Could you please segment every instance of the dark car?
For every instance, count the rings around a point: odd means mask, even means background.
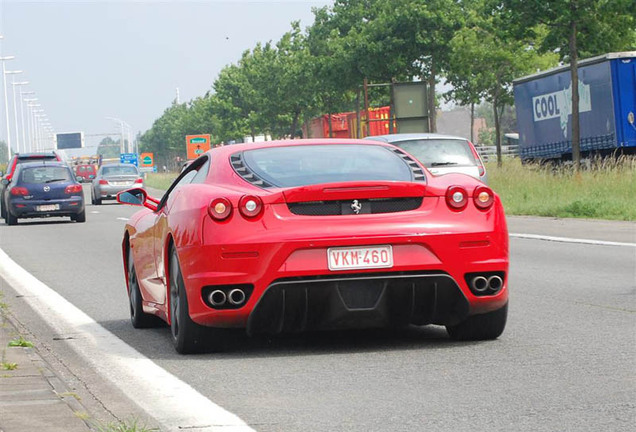
[[[71,170],[66,164],[59,162],[48,162],[44,161],[20,164],[16,167],[11,180],[3,179],[2,183],[6,188],[6,215],[5,220],[8,225],[16,225],[19,218],[29,218],[59,216],[69,216],[73,221],[85,222],[85,210],[83,190],[82,185],[77,182]]]
[[[41,153],[22,153],[24,154],[17,153],[10,159],[7,165],[7,171],[3,178],[10,181],[17,166],[22,163],[41,161],[61,161],[60,156],[54,152],[43,152]],[[0,187],[0,201],[2,205],[0,212],[0,216],[6,219],[6,187],[3,183]]]

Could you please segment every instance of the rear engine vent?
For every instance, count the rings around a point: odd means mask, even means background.
[[[397,148],[391,150],[401,157],[409,166],[412,172],[415,181],[426,182],[426,177],[423,171],[417,161],[412,158],[401,150]]]
[[[288,203],[288,207],[292,213],[298,215],[313,216],[342,215],[355,214],[354,208],[360,206],[359,210],[359,214],[372,214],[400,212],[414,210],[420,207],[422,203],[422,197],[413,197],[411,198],[366,199],[360,200],[356,200],[358,205],[354,205],[354,200],[320,201]]]
[[[258,176],[247,167],[244,162],[241,153],[231,155],[230,160],[233,168],[237,174],[250,183],[262,188],[268,188],[275,187],[271,184],[270,184]]]

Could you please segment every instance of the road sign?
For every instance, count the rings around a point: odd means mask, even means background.
[[[140,158],[140,167],[153,167],[154,165],[154,157],[153,153],[147,152],[145,153],[141,153]]]
[[[138,165],[138,155],[135,153],[124,153],[120,154],[120,162],[123,163],[128,164],[132,164],[136,166]]]
[[[187,160],[195,159],[210,149],[210,134],[205,134],[203,135],[190,135],[186,136],[187,156]]]
[[[151,167],[147,167],[141,166],[139,169],[140,172],[142,173],[157,172],[156,166]]]

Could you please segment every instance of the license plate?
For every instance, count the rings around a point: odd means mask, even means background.
[[[115,181],[110,183],[117,186],[126,186],[130,184],[130,182],[124,181]]]
[[[389,268],[393,266],[392,246],[388,245],[379,246],[346,248],[329,248],[327,252],[328,254],[328,265],[330,270],[370,269],[373,268]]]
[[[56,204],[52,205],[43,205],[37,206],[37,211],[39,211],[43,212],[59,210],[59,204]]]

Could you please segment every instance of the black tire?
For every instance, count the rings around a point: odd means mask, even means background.
[[[148,328],[163,326],[163,321],[154,315],[145,313],[142,306],[142,297],[140,291],[137,277],[132,255],[132,252],[129,248],[128,252],[127,265],[127,274],[129,290],[129,301],[131,321],[134,328]]]
[[[9,225],[16,225],[18,222],[18,218],[14,215],[13,215],[9,209],[7,209],[6,214],[5,220],[8,226]]]
[[[447,331],[451,338],[455,340],[491,340],[495,339],[501,335],[505,328],[507,320],[508,302],[504,307],[488,313],[470,316],[464,321],[459,324],[452,326],[446,326]]]
[[[76,214],[71,216],[71,220],[75,221],[79,223],[82,223],[86,221],[86,215],[85,210],[82,210],[82,212]]]
[[[6,206],[3,198],[2,200],[0,210],[0,217],[3,217],[1,218],[6,219]]]
[[[199,352],[203,349],[206,337],[206,328],[192,321],[190,317],[186,292],[178,258],[175,247],[173,246],[170,253],[169,271],[170,315],[170,327],[172,339],[176,351],[181,354],[186,354]]]
[[[96,198],[96,196],[94,190],[95,189],[91,189],[91,201],[93,205],[101,205],[102,201],[101,199]]]

